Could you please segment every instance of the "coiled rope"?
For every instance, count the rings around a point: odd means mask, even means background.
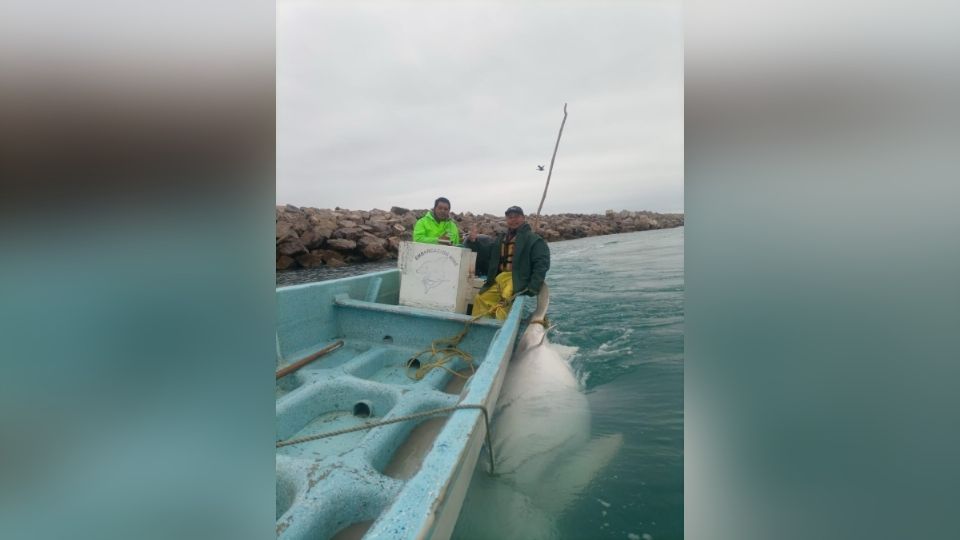
[[[499,308],[505,308],[510,305],[516,297],[528,290],[526,289],[503,299],[498,303],[493,305],[485,312],[472,316],[465,324],[463,329],[454,336],[433,340],[430,347],[419,352],[407,361],[407,367],[414,367],[415,362],[420,364],[413,374],[408,373],[409,377],[415,380],[422,380],[432,369],[441,368],[460,378],[467,379],[475,373],[474,358],[468,353],[457,346],[467,334],[471,324],[483,317],[492,314]],[[463,358],[471,374],[467,375],[449,368],[446,364],[456,358]],[[420,357],[430,352],[428,357],[420,361]]]

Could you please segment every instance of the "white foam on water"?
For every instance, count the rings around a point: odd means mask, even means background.
[[[630,339],[635,330],[631,328],[627,328],[618,336],[608,341],[601,343],[598,347],[597,352],[615,354],[632,352],[631,342]]]
[[[585,370],[578,370],[576,373],[576,378],[581,389],[587,387],[587,383],[590,377],[591,373]]]
[[[601,499],[597,498],[596,500],[604,506],[604,507],[608,508],[612,505],[611,504]]]
[[[563,360],[569,364],[574,355],[579,351],[579,347],[562,345],[550,342],[549,347],[557,352]]]
[[[640,540],[640,536],[634,533],[630,533],[627,535],[629,540]]]

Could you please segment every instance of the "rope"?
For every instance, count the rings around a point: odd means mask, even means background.
[[[485,314],[475,316],[465,323],[464,328],[456,335],[446,338],[439,338],[431,342],[431,347],[419,352],[407,361],[407,366],[412,367],[413,362],[419,362],[420,366],[412,375],[408,374],[412,379],[419,380],[423,379],[430,370],[437,368],[441,368],[460,378],[468,378],[476,371],[473,356],[458,347],[461,340],[466,336],[470,325]],[[451,360],[459,357],[463,359],[470,369],[470,375],[464,375],[446,366]],[[421,362],[420,357],[429,352],[430,356],[425,360]]]
[[[408,372],[409,377],[415,380],[422,380],[432,369],[441,368],[460,378],[467,379],[476,372],[473,356],[458,347],[459,343],[468,333],[470,325],[481,318],[492,314],[500,307],[505,308],[513,302],[516,297],[526,291],[525,289],[507,298],[503,298],[498,304],[492,305],[487,311],[473,316],[465,324],[463,329],[457,334],[450,337],[433,340],[430,347],[419,352],[407,361],[407,367],[412,367],[413,362],[419,362],[420,366],[411,376]],[[454,358],[463,358],[470,370],[470,375],[465,375],[446,366]],[[431,353],[423,362],[420,357],[427,353]]]
[[[361,425],[299,438],[277,441],[276,448],[280,448],[354,432],[367,430],[377,427],[415,419],[452,413],[457,410],[470,409],[477,409],[482,411],[486,430],[485,437],[490,464],[490,475],[494,476],[494,461],[493,450],[490,438],[490,423],[487,410],[483,405],[475,404],[461,404],[455,406],[435,409],[398,417],[372,422],[368,422]]]

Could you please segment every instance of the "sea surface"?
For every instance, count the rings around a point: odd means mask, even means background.
[[[592,436],[622,433],[625,443],[615,457],[556,519],[549,535],[561,539],[599,539],[662,540],[683,538],[683,382],[684,280],[683,258],[684,228],[667,229],[594,237],[550,243],[552,262],[547,278],[551,292],[549,319],[558,326],[549,335],[550,342],[578,349],[570,360],[591,406]],[[333,269],[316,269],[277,273],[277,286],[341,277],[394,267],[395,261]],[[455,538],[470,540],[472,531],[456,530]],[[485,508],[464,508],[464,512],[485,513]]]

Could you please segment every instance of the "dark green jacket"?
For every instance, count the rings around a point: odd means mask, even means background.
[[[546,242],[540,236],[533,232],[529,224],[525,223],[518,228],[514,250],[512,279],[515,294],[526,289],[525,295],[534,296],[538,294],[550,265],[550,252]],[[500,233],[495,240],[486,245],[479,242],[466,242],[465,245],[474,251],[478,252],[478,258],[487,258],[487,279],[481,291],[485,291],[494,284],[495,278],[499,272],[501,246],[505,238],[505,233]]]

